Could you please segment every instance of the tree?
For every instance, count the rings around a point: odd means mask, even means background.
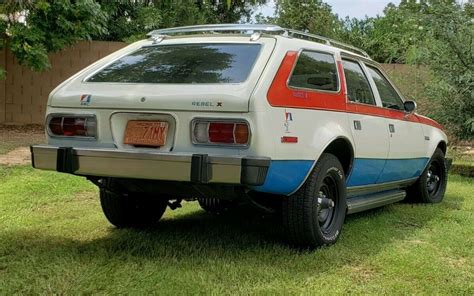
[[[234,0],[223,1],[215,0],[210,1],[180,0],[175,1],[167,0],[124,0],[120,1],[106,0],[98,0],[104,10],[108,16],[107,26],[108,30],[106,33],[96,35],[94,38],[102,40],[119,41],[131,41],[144,38],[148,32],[154,29],[179,26],[215,23],[235,23],[243,21],[249,21],[252,12],[255,7],[266,2],[266,0],[240,1]]]
[[[433,79],[425,88],[425,96],[430,97],[431,103],[427,114],[446,126],[450,134],[459,138],[472,139],[474,134],[474,51],[473,47],[474,37],[474,11],[472,3],[460,4],[453,0],[402,0],[398,6],[390,4],[384,9],[385,15],[374,18],[366,18],[365,20],[347,19],[344,23],[343,39],[367,50],[371,57],[380,62],[426,65],[430,69]]]
[[[433,99],[440,103],[441,109],[432,111],[432,116],[445,125],[451,133],[460,138],[473,140],[474,134],[474,5],[470,3],[464,5],[448,0],[432,0],[423,18],[424,23],[427,29],[427,37],[431,41],[419,50],[424,58],[422,62],[429,66],[435,77],[435,81],[427,86],[427,91]]]
[[[281,26],[304,31],[328,37],[337,38],[342,27],[338,17],[332,13],[331,6],[320,0],[304,0],[298,1],[280,0],[276,2],[276,16],[275,20],[277,24]]]
[[[124,41],[131,41],[147,37],[146,33],[154,29],[166,27],[211,23],[227,23],[248,20],[254,7],[266,2],[265,0],[241,1],[224,1],[214,0],[210,1],[180,0],[175,1],[169,0],[81,0],[77,1],[67,0],[8,0],[0,2],[0,48],[8,47],[20,63],[36,71],[46,70],[50,65],[47,54],[59,50],[80,40],[89,39]],[[0,78],[5,76],[5,70],[0,68]]]
[[[427,42],[426,28],[422,17],[429,5],[426,0],[402,0],[398,6],[389,3],[384,10],[384,16],[379,16],[362,20],[345,18],[343,25],[343,30],[342,37],[345,41],[357,46],[365,49],[372,58],[380,62],[391,63],[405,63],[411,60],[419,58],[414,54],[419,53],[415,50]]]
[[[425,32],[426,28],[421,17],[428,6],[427,1],[423,0],[402,0],[398,7],[392,4],[387,5],[384,11],[385,16],[374,19],[373,24],[373,31],[371,32],[369,46],[374,53],[374,58],[380,61],[388,63],[405,63],[408,59],[416,57],[410,56],[415,48],[422,46],[427,40]]]
[[[82,39],[90,39],[92,35],[104,31],[105,15],[98,4],[91,0],[74,1],[64,0],[46,0],[28,1],[9,0],[0,5],[0,15],[4,15],[0,22],[0,43],[2,48],[7,46],[20,63],[36,71],[45,70],[50,66],[47,53],[57,51]],[[0,74],[5,75],[4,68]]]
[[[104,0],[97,1],[100,5],[106,16],[106,26],[107,30],[94,35],[92,39],[111,41],[123,41],[134,38],[137,34],[144,37],[143,32],[147,32],[159,27],[162,22],[162,12],[156,9],[153,5],[153,1],[126,1]]]
[[[378,51],[372,48],[374,45],[371,38],[374,28],[374,22],[376,18],[368,18],[362,19],[352,18],[346,17],[342,22],[342,29],[340,35],[341,40],[356,47],[363,49],[371,55],[373,56],[374,52]]]

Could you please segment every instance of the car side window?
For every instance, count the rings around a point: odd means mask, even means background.
[[[373,79],[380,95],[383,107],[399,110],[404,110],[404,106],[402,100],[396,91],[389,82],[380,71],[380,70],[375,68],[371,66],[368,66],[369,73]]]
[[[354,61],[350,60],[343,60],[342,62],[344,71],[347,88],[348,95],[348,99],[353,102],[362,103],[364,104],[375,105],[375,100],[367,78],[364,73],[360,64]]]
[[[307,51],[302,51],[300,54],[290,79],[288,85],[292,87],[310,89],[328,91],[338,91],[338,79],[336,63],[333,55],[326,53]]]

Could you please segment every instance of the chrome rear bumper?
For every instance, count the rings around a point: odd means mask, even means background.
[[[262,185],[265,181],[270,163],[270,158],[264,157],[220,156],[201,154],[167,153],[148,153],[110,149],[75,148],[40,145],[31,147],[33,168],[49,170],[85,176],[91,176],[125,178],[192,182],[199,183],[239,184],[253,186]]]

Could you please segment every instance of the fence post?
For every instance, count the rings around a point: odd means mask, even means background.
[[[6,79],[0,79],[0,124],[5,123],[6,119]],[[0,68],[6,70],[6,51],[3,49],[4,50],[0,50]]]

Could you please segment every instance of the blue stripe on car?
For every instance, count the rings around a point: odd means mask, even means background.
[[[418,177],[420,176],[427,164],[430,158],[415,158],[413,159],[391,159],[387,160],[381,175],[377,181],[377,183],[383,183]]]
[[[364,159],[360,158],[354,160],[352,172],[347,181],[347,187],[359,186],[403,180],[420,176],[427,163],[430,158],[398,159]],[[314,160],[272,160],[264,185],[258,186],[253,188],[257,191],[278,194],[287,195],[295,191],[304,181],[313,166]]]
[[[272,160],[264,185],[253,188],[257,191],[270,193],[287,195],[294,191],[305,179],[312,167],[314,160]]]
[[[347,186],[349,187],[354,186],[358,186],[371,184],[375,184],[380,176],[384,167],[386,160],[384,159],[354,159],[352,171],[347,181]]]
[[[360,158],[354,160],[352,172],[347,181],[347,186],[349,187],[383,183],[408,179],[420,176],[427,163],[429,158],[397,159],[370,159]]]

